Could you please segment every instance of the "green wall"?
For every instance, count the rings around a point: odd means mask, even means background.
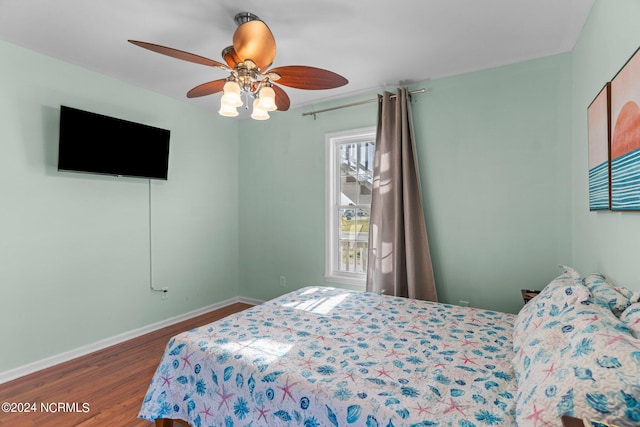
[[[0,42],[0,193],[0,323],[3,327],[0,355],[0,372],[5,371],[212,304],[238,295],[238,146],[238,123],[180,102],[6,43]],[[154,272],[155,287],[169,287],[169,299],[163,300],[149,290],[149,180],[57,172],[57,153],[59,110],[61,104],[171,129],[169,180],[151,182]]]
[[[348,109],[338,110],[317,115],[315,121],[312,116],[302,116],[302,112],[314,110],[317,106],[271,114],[271,119],[265,122],[247,121],[242,123],[240,131],[239,163],[241,172],[239,180],[240,192],[240,295],[266,300],[288,291],[310,285],[324,285],[325,157],[325,133],[375,125],[377,120],[377,107],[375,102]],[[279,286],[280,276],[286,276],[286,289]],[[323,108],[343,102],[324,104]]]
[[[573,254],[575,267],[583,274],[595,271],[602,272],[616,284],[640,291],[640,263],[638,259],[640,252],[640,213],[622,212],[589,212],[588,197],[587,107],[606,82],[610,81],[640,45],[640,2],[636,0],[626,0],[606,1],[600,0],[595,3],[572,55],[573,67],[572,77],[573,87],[573,136],[572,140],[573,236]]]
[[[558,264],[571,262],[570,229],[570,168],[566,166],[570,153],[570,56],[563,54],[433,81],[427,84],[428,93],[419,97],[413,107],[418,154],[424,193],[424,205],[436,280],[440,299],[446,302],[470,301],[472,306],[515,312],[522,307],[520,288],[539,289],[559,273]]]
[[[571,262],[570,171],[566,164],[570,153],[570,56],[565,54],[414,85],[428,89],[427,93],[413,96],[413,113],[417,148],[425,201],[425,211],[435,273],[440,299],[446,302],[470,301],[473,306],[515,312],[522,306],[520,289],[524,287],[540,288],[559,272],[556,264]],[[314,106],[285,115],[273,114],[273,119],[266,123],[244,122],[240,131],[240,290],[242,295],[264,299],[280,294],[279,276],[287,277],[288,290],[310,285],[326,284],[323,278],[324,265],[325,133],[373,125],[377,119],[377,104],[373,103],[317,115],[317,120],[300,115]]]

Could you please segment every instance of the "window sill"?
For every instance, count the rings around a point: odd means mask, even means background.
[[[327,282],[339,284],[356,286],[360,287],[364,290],[366,286],[366,278],[355,277],[343,275],[333,274],[327,274],[323,277]]]

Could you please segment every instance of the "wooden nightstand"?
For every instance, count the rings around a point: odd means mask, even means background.
[[[580,419],[568,416],[567,417],[566,415],[561,417],[563,427],[584,427],[584,422]]]
[[[536,290],[530,290],[522,289],[521,292],[523,300],[525,304],[530,300],[539,294],[542,291]]]

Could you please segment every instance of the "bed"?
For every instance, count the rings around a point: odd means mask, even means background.
[[[611,286],[601,275],[580,278],[574,270],[567,268],[517,315],[325,287],[306,287],[205,326],[178,335],[170,340],[143,401],[138,417],[166,425],[165,420],[178,420],[193,427],[216,426],[528,426],[561,425],[561,415],[586,416],[623,425],[640,425],[640,320],[639,294]],[[614,302],[608,293],[599,301],[593,289],[608,288],[620,298]]]

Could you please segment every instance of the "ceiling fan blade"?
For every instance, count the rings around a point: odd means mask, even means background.
[[[284,90],[276,85],[272,83],[272,87],[275,93],[275,101],[278,111],[287,111],[290,106],[290,100],[288,96]]]
[[[222,91],[226,82],[226,79],[220,79],[212,81],[196,86],[187,93],[187,98],[192,98],[204,96],[216,93]]]
[[[294,88],[310,90],[319,90],[336,88],[347,84],[348,80],[340,75],[330,71],[318,68],[306,66],[284,66],[269,70],[264,74],[272,73],[276,73],[281,76],[277,81],[278,84]]]
[[[241,62],[241,60],[237,54],[233,46],[227,46],[222,52],[222,56],[225,61],[229,67],[233,69],[237,63]]]
[[[267,25],[263,21],[257,20],[251,20],[240,25],[233,34],[233,46],[238,56],[242,61],[250,59],[256,64],[259,69],[263,70],[270,66],[274,59],[276,54],[276,46],[274,37]]]
[[[229,69],[226,65],[216,61],[197,55],[176,49],[163,46],[151,43],[134,40],[127,40],[131,43],[138,46],[152,51],[158,53],[179,59],[207,66],[216,67],[224,69]]]

